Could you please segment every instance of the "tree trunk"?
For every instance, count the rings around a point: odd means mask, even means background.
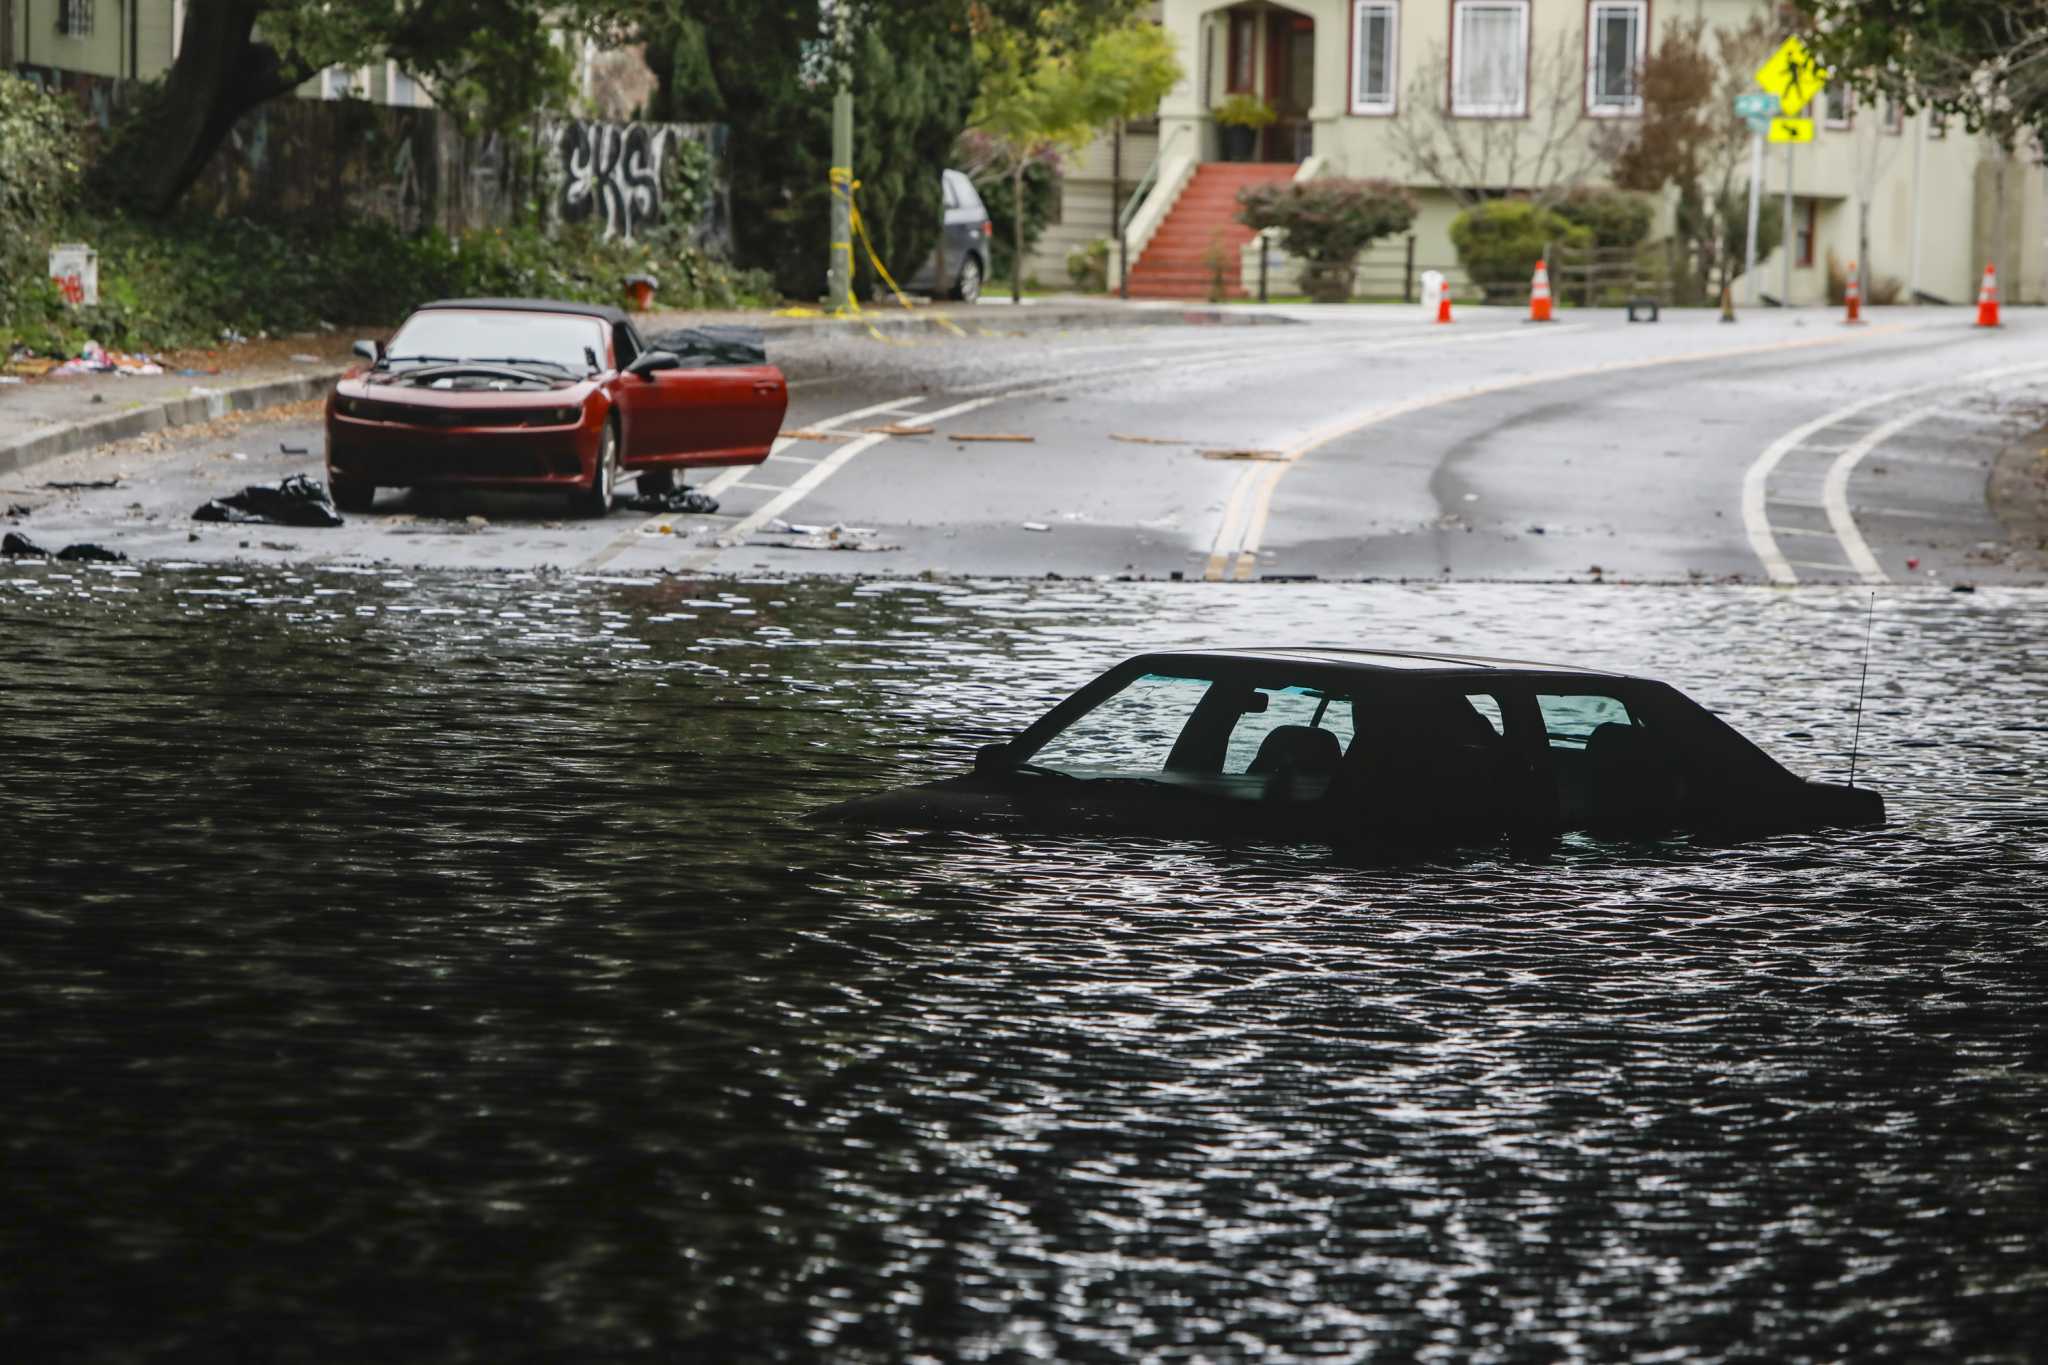
[[[158,96],[126,125],[95,169],[95,179],[109,198],[152,217],[168,214],[193,184],[243,113],[267,101],[289,92],[312,73],[290,69],[275,50],[251,37],[264,0],[189,0],[179,51]]]
[[[1011,273],[1012,299],[1013,304],[1021,304],[1022,248],[1024,211],[1024,161],[1019,157],[1013,169],[1013,256]]]

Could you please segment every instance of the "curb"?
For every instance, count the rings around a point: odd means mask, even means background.
[[[773,316],[747,320],[771,339],[816,336],[867,336],[871,330],[883,333],[928,333],[1002,336],[1025,332],[1096,327],[1171,325],[1296,325],[1296,319],[1249,309],[1165,305],[1130,307],[1097,305],[917,311],[909,314],[875,305],[856,317],[785,318]]]
[[[83,421],[49,426],[0,446],[0,474],[13,473],[67,454],[160,430],[204,422],[233,412],[254,410],[323,396],[346,368],[327,368],[277,379],[257,381],[179,397]]]

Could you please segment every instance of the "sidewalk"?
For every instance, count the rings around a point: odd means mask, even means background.
[[[322,397],[351,363],[352,334],[336,333],[278,339],[214,352],[200,374],[175,357],[163,375],[94,374],[35,378],[0,385],[0,475],[6,475],[72,452],[225,415]],[[1273,310],[1153,301],[1127,301],[1076,295],[1026,301],[1021,307],[1002,302],[904,308],[895,303],[867,305],[859,317],[789,316],[761,311],[651,311],[634,318],[643,334],[705,323],[734,323],[760,326],[772,347],[777,338],[840,335],[1001,335],[1085,327],[1182,324],[1241,325],[1290,321]]]

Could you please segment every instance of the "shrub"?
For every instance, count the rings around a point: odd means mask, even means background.
[[[1070,279],[1078,290],[1086,292],[1101,292],[1107,289],[1107,275],[1111,241],[1101,237],[1069,252],[1067,259],[1067,268]]]
[[[45,93],[33,83],[0,71],[0,332],[38,325],[56,299],[46,280],[48,247],[59,237],[58,219],[77,191],[81,169],[78,151],[83,130],[76,106],[63,96]]]
[[[117,348],[155,350],[215,342],[225,330],[246,334],[290,332],[327,324],[393,325],[417,304],[432,298],[471,295],[537,296],[606,303],[619,303],[626,275],[648,273],[659,279],[658,303],[666,307],[728,307],[764,298],[765,276],[741,272],[687,245],[687,226],[659,226],[638,242],[607,241],[578,228],[548,236],[533,228],[483,229],[452,238],[435,231],[409,236],[381,222],[268,224],[195,215],[165,221],[137,220],[114,213],[66,220],[63,233],[94,245],[100,257],[101,302],[95,308],[66,309],[46,287],[37,307],[8,329],[36,349],[70,351],[87,337]]]
[[[1213,110],[1212,117],[1217,124],[1229,127],[1264,128],[1277,120],[1277,112],[1257,95],[1247,92],[1239,92],[1231,95]]]
[[[1554,209],[1558,217],[1591,231],[1593,247],[1609,250],[1628,249],[1640,245],[1648,235],[1653,215],[1653,205],[1646,196],[1622,190],[1579,188],[1570,192]]]
[[[1518,297],[1529,285],[1535,265],[1550,243],[1586,248],[1594,241],[1593,231],[1525,200],[1492,200],[1456,216],[1448,231],[1465,273],[1489,300]]]
[[[1406,230],[1414,220],[1417,205],[1407,190],[1388,180],[1329,179],[1256,186],[1240,191],[1238,220],[1256,229],[1278,228],[1284,249],[1301,262],[1303,291],[1317,302],[1343,302],[1351,296],[1358,256],[1372,241]]]

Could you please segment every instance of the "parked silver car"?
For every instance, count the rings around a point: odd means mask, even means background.
[[[947,295],[970,303],[976,301],[989,274],[992,227],[988,212],[968,175],[948,168],[941,173],[945,223],[939,244],[905,285],[914,292]]]

